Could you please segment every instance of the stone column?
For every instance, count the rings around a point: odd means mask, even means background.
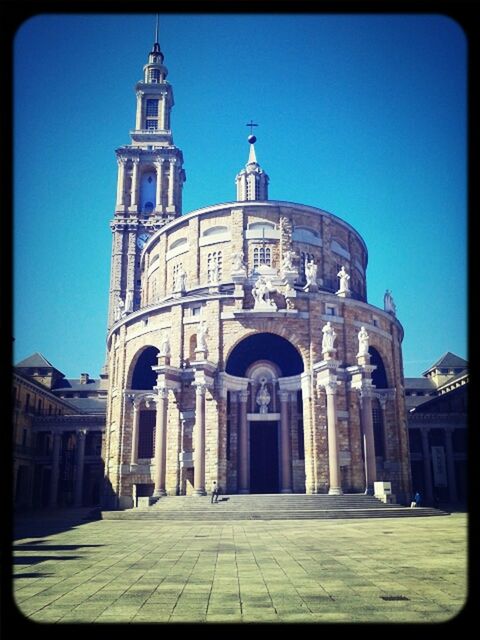
[[[329,494],[336,495],[343,495],[340,478],[340,470],[337,435],[337,427],[336,406],[335,395],[337,390],[337,386],[336,382],[330,382],[325,385],[327,400],[327,422],[328,444],[329,468],[329,479],[330,481]]]
[[[457,491],[455,470],[454,455],[452,441],[452,429],[445,429],[445,436],[446,452],[447,462],[448,482],[449,500],[452,504],[458,501],[458,496]]]
[[[168,195],[168,206],[171,210],[175,207],[174,198],[175,173],[176,159],[171,157],[170,162],[170,172],[169,176]]]
[[[132,430],[131,453],[131,457],[130,464],[133,465],[137,464],[138,458],[138,446],[139,428],[140,406],[139,401],[133,400],[133,417]]]
[[[138,91],[136,94],[137,99],[136,120],[136,130],[140,130],[141,129],[142,121],[142,92]]]
[[[240,494],[246,494],[250,493],[250,480],[249,457],[249,429],[247,417],[247,401],[249,396],[248,391],[239,391],[240,418],[238,440],[238,489]]]
[[[362,390],[360,394],[362,422],[365,445],[365,493],[371,495],[374,493],[374,483],[376,480],[376,463],[374,437],[372,407],[372,398],[370,393],[366,390]]]
[[[86,429],[79,429],[76,434],[77,438],[76,457],[75,486],[74,484],[74,506],[78,507],[82,506],[83,492],[84,459],[85,455],[85,442],[87,433]]]
[[[423,456],[424,472],[425,490],[426,496],[425,494],[426,501],[431,503],[433,499],[432,471],[431,464],[430,450],[428,438],[428,434],[429,430],[422,428],[421,431],[422,442]],[[414,487],[413,487],[414,492],[419,489]]]
[[[158,388],[155,435],[155,456],[154,497],[160,497],[166,495],[165,485],[166,471],[166,433],[167,415],[168,389],[164,388]]]
[[[196,404],[194,440],[194,495],[198,496],[202,496],[206,494],[205,485],[205,397],[206,387],[201,384],[196,384]]]
[[[56,508],[58,501],[58,486],[59,472],[60,452],[62,435],[59,433],[52,432],[53,443],[52,460],[52,467],[50,483],[50,491],[49,508]]]
[[[279,392],[280,404],[280,461],[281,493],[292,493],[292,478],[291,455],[291,447],[290,424],[288,418],[288,408],[289,392]]]
[[[130,210],[135,211],[138,205],[138,182],[139,162],[139,158],[133,158],[132,161],[133,165],[133,169],[131,189],[131,203]]]
[[[124,200],[124,189],[125,171],[125,167],[126,159],[122,157],[117,159],[118,167],[117,195],[116,210],[123,209],[125,203]]]
[[[164,159],[158,159],[155,163],[157,181],[156,182],[156,205],[155,209],[158,213],[162,211],[162,191],[163,169],[163,165]]]

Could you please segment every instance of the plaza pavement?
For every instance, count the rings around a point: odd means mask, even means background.
[[[449,516],[360,520],[252,521],[219,522],[101,521],[61,523],[61,519],[21,520],[14,545],[13,588],[15,601],[21,613],[33,621],[51,623],[252,623],[442,622],[453,618],[463,608],[467,595],[467,515],[456,513]]]

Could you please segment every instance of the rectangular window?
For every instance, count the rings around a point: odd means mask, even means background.
[[[25,411],[28,412],[30,407],[30,394],[27,393],[26,396],[25,407]]]
[[[336,307],[331,305],[326,305],[326,315],[335,316],[337,315],[336,311]]]
[[[157,120],[151,119],[147,119],[146,122],[146,129],[149,130],[156,130],[157,128]]]
[[[201,306],[191,307],[191,315],[194,316],[199,316],[201,312]]]
[[[156,411],[142,410],[141,409],[139,419],[139,430],[138,453],[138,459],[149,458],[154,458],[154,437],[155,427]]]
[[[158,117],[158,100],[154,99],[147,99],[146,104],[146,116],[149,116]]]
[[[158,69],[150,69],[149,75],[149,79],[151,83],[158,83],[160,79],[160,70]]]

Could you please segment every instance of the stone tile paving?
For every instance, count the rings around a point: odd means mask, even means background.
[[[97,521],[40,537],[18,539],[14,547],[14,599],[23,615],[37,622],[154,623],[243,622],[441,622],[451,619],[460,611],[467,597],[467,518],[465,514],[454,514],[449,517],[355,520],[197,522]]]

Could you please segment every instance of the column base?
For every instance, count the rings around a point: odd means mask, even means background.
[[[367,495],[373,496],[374,494],[374,490],[373,486],[369,486],[365,489],[364,494]]]
[[[204,490],[206,489],[195,489],[192,495],[198,497],[207,495],[207,492]]]
[[[342,491],[341,487],[331,487],[328,492],[329,495],[343,495],[343,491]]]
[[[165,489],[160,489],[156,491],[155,490],[152,497],[157,498],[159,498],[167,495],[167,493]]]

